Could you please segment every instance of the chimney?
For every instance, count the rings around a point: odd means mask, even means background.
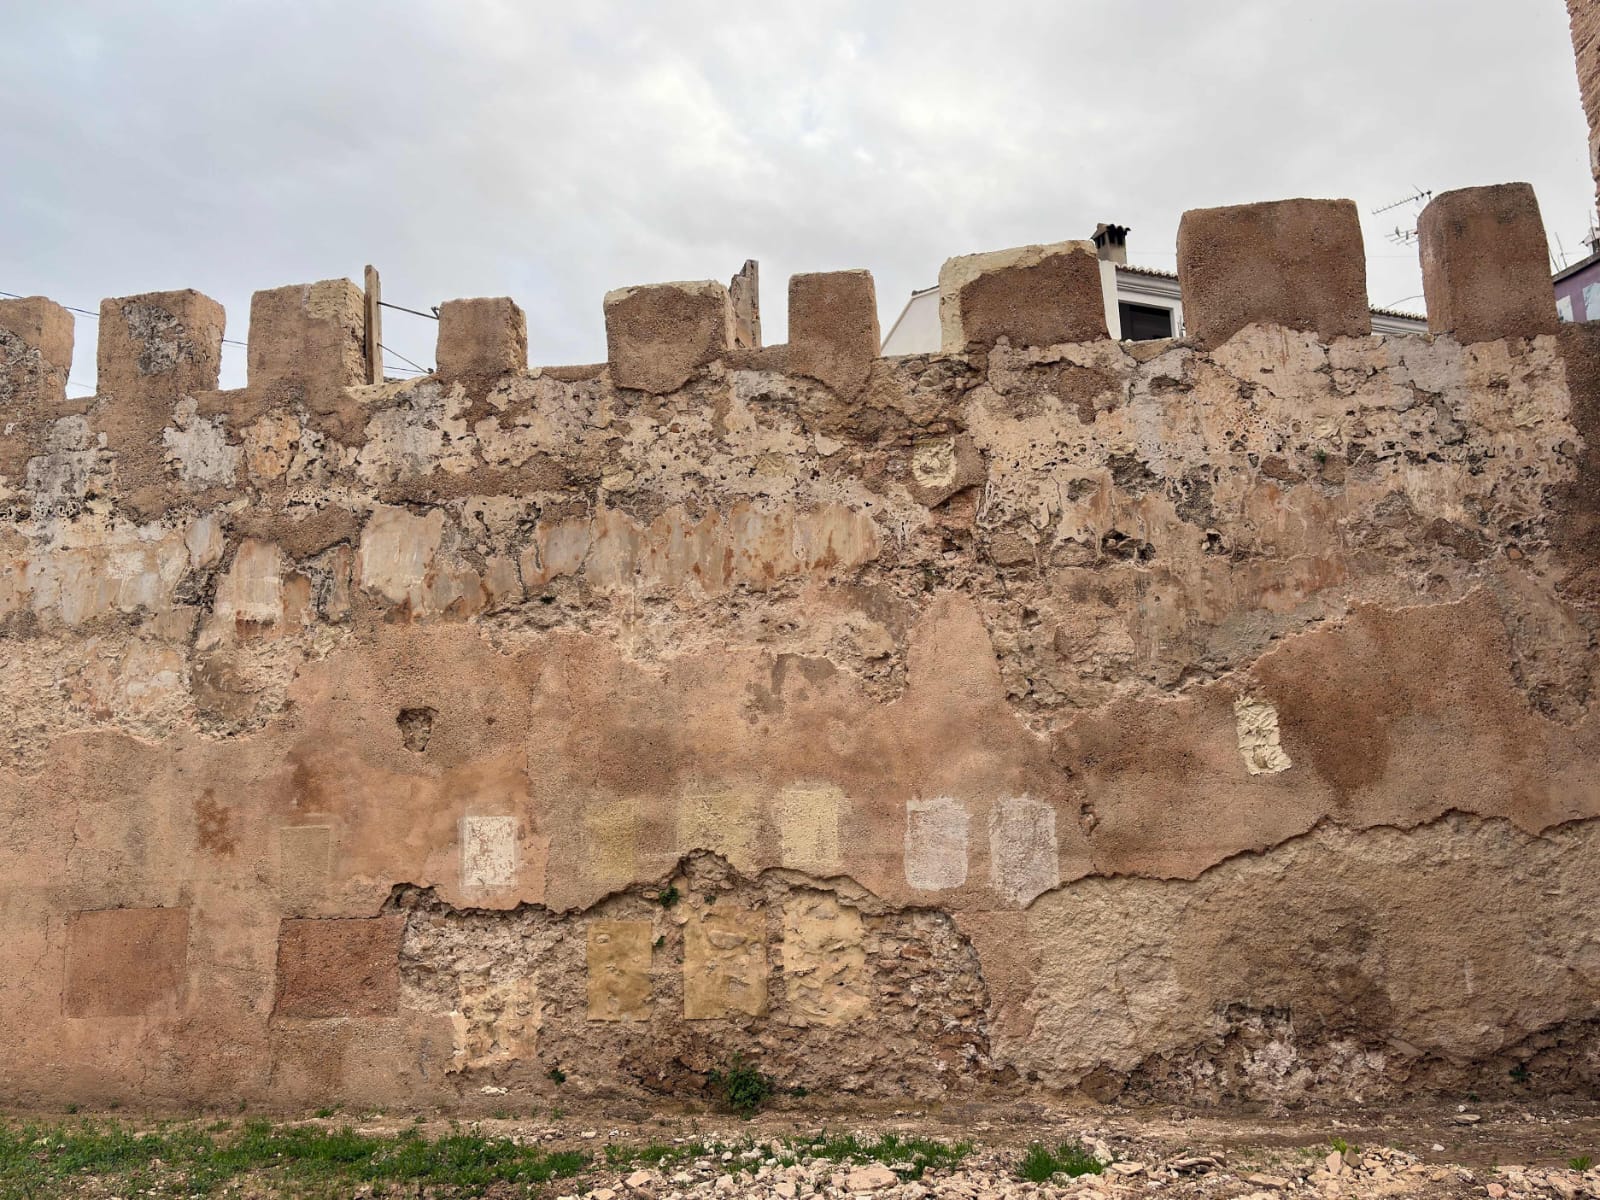
[[[1127,259],[1126,238],[1129,231],[1128,227],[1113,224],[1099,223],[1093,235],[1093,240],[1100,259],[1117,264],[1126,265]]]

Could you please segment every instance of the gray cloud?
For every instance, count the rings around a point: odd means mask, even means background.
[[[1549,229],[1576,258],[1593,209],[1585,137],[1562,5],[1555,0],[1346,0],[1314,6],[1271,0],[1023,0],[776,4],[595,0],[579,5],[487,0],[112,4],[0,0],[7,35],[0,49],[0,132],[8,178],[0,200],[0,287],[93,308],[101,296],[192,285],[223,301],[241,338],[253,289],[382,268],[388,298],[424,306],[452,296],[510,294],[527,308],[535,362],[594,361],[604,355],[600,297],[611,287],[663,279],[728,277],[747,256],[762,260],[768,337],[781,340],[787,274],[862,265],[875,272],[885,326],[948,255],[1087,234],[1099,219],[1131,224],[1134,262],[1171,269],[1177,217],[1188,207],[1300,195],[1354,197],[1364,212],[1411,191],[1526,178],[1538,189]],[[1415,215],[1408,209],[1366,220],[1372,300],[1419,308],[1415,253],[1382,235]],[[385,340],[418,362],[432,362],[431,323],[392,314]],[[94,323],[83,321],[74,379],[93,380]],[[242,351],[227,360],[227,382],[242,383]]]

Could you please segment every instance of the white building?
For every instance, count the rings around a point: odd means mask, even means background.
[[[1092,237],[1102,258],[1102,281],[1106,294],[1106,317],[1111,336],[1120,340],[1145,340],[1184,336],[1183,310],[1178,277],[1173,273],[1126,264],[1126,227],[1101,224]],[[916,290],[883,339],[882,354],[886,356],[937,352],[941,347],[941,330],[938,307],[938,286]],[[1374,307],[1371,314],[1375,333],[1426,333],[1428,324],[1423,316]]]

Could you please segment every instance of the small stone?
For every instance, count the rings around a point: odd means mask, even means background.
[[[609,1188],[600,1188],[592,1190],[588,1194],[589,1200],[615,1200],[618,1194],[615,1189]]]
[[[584,1139],[593,1139],[597,1137],[597,1131],[593,1130],[588,1130],[580,1132],[580,1137]]]
[[[1145,1172],[1145,1164],[1137,1162],[1115,1162],[1110,1165],[1111,1172],[1124,1176],[1134,1176]]]
[[[1280,1189],[1287,1189],[1290,1185],[1289,1179],[1263,1174],[1249,1174],[1244,1177],[1244,1181],[1257,1187]]]
[[[797,1186],[792,1182],[786,1180],[777,1184],[774,1189],[776,1194],[784,1200],[794,1200],[798,1192]]]
[[[848,1173],[845,1180],[845,1187],[852,1192],[869,1192],[896,1185],[899,1181],[898,1177],[889,1169],[881,1165],[872,1165],[853,1170]]]
[[[624,1183],[629,1190],[635,1192],[648,1192],[656,1181],[654,1173],[644,1170],[638,1170],[627,1177]]]
[[[1480,1114],[1465,1112],[1456,1113],[1451,1120],[1458,1125],[1473,1125],[1479,1123],[1482,1119]]]
[[[1486,1185],[1486,1194],[1493,1200],[1499,1200],[1507,1194],[1507,1190],[1503,1185],[1492,1182]]]
[[[1344,1157],[1339,1151],[1332,1151],[1326,1157],[1324,1161],[1325,1170],[1332,1175],[1338,1175],[1344,1170]]]

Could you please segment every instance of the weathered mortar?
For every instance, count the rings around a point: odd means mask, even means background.
[[[25,1101],[119,1096],[467,1103],[488,1087],[551,1093],[554,1066],[581,1092],[702,1092],[707,1072],[738,1050],[795,1087],[868,1096],[1025,1084],[1208,1099],[1376,1094],[1448,1086],[1525,1061],[1556,1087],[1595,1077],[1592,1024],[1600,1016],[1588,857],[1596,823],[1594,430],[1600,353],[1581,332],[1495,331],[1499,276],[1526,278],[1529,250],[1459,273],[1507,193],[1465,192],[1423,230],[1449,242],[1434,283],[1480,339],[1318,335],[1349,307],[1353,246],[1343,224],[1293,283],[1220,260],[1216,230],[1254,213],[1198,214],[1189,225],[1222,287],[1192,295],[1207,342],[1021,344],[1012,331],[1095,329],[1074,246],[970,257],[947,273],[962,354],[881,359],[865,273],[799,277],[790,346],[736,347],[728,294],[716,283],[625,289],[608,297],[608,365],[524,369],[521,313],[507,300],[445,308],[438,378],[357,386],[359,293],[342,281],[264,293],[255,308],[250,389],[206,390],[204,347],[141,313],[209,310],[193,292],[119,301],[109,362],[127,392],[63,408],[25,352],[6,358],[7,384],[30,392],[0,479],[0,599],[10,720],[0,745],[0,1084]],[[1344,212],[1297,201],[1290,225]]]

